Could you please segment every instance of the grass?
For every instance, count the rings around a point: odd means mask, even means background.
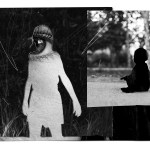
[[[22,113],[22,105],[24,89],[26,78],[21,76],[17,74],[6,72],[9,71],[5,68],[6,73],[5,71],[2,75],[1,73],[0,90],[1,95],[0,98],[0,136],[3,137],[29,137],[29,133],[28,124],[26,120],[26,118]],[[81,117],[80,118],[76,118],[76,117],[72,115],[72,105],[69,100],[67,104],[66,102],[67,107],[63,106],[66,107],[64,112],[65,116],[70,116],[70,123],[68,120],[68,123],[64,124],[63,133],[64,136],[87,136],[85,137],[96,135],[107,136],[111,136],[111,131],[109,130],[104,133],[100,132],[103,130],[102,120],[104,120],[101,112],[103,110],[99,109],[88,109],[86,108],[86,104],[82,105],[83,109],[83,113]],[[50,136],[50,134],[47,129],[43,128],[42,129],[42,135],[43,137]],[[66,98],[68,94],[64,94],[65,99]]]
[[[2,66],[5,66],[3,74],[1,74],[0,87],[0,94],[1,92],[0,99],[0,136],[3,137],[29,137],[29,133],[28,124],[26,120],[26,118],[22,113],[22,104],[24,92],[24,87],[26,80],[26,76],[23,76],[18,73],[17,73],[10,69],[10,72],[8,65],[3,62]],[[60,86],[60,90],[63,95],[64,99],[68,98],[68,102],[64,105],[64,112],[65,118],[69,119],[68,120],[64,125],[63,130],[63,135],[66,136],[82,136],[87,137],[96,135],[106,137],[112,137],[111,117],[107,120],[107,116],[111,116],[111,112],[107,107],[104,111],[104,109],[97,108],[86,108],[86,102],[82,103],[82,108],[83,113],[81,117],[77,118],[72,115],[72,106],[71,101],[64,89]],[[43,127],[42,130],[42,134],[41,134],[43,137],[50,136],[49,130]],[[85,99],[84,96],[83,99]]]
[[[130,68],[128,69],[125,68],[124,70],[122,69],[117,68],[116,70],[109,70],[109,68],[106,70],[97,69],[96,71],[91,69],[90,67],[87,71],[87,77],[109,77],[110,79],[113,78],[118,78],[122,77],[131,73],[131,69]]]
[[[99,110],[99,112],[93,109],[89,109],[88,111],[89,111],[86,117],[81,121],[77,121],[77,119],[74,119],[71,127],[70,128],[66,128],[69,126],[65,126],[67,127],[63,129],[64,135],[65,136],[69,135],[70,136],[88,136],[101,135],[105,134],[104,136],[108,137],[111,136],[111,129],[108,130],[110,131],[105,131],[103,134],[102,131],[104,128],[102,121],[106,120],[103,117],[102,112],[100,115],[101,110]],[[2,118],[1,134],[0,136],[3,137],[23,137],[21,136],[27,137],[29,136],[28,125],[25,118],[21,113],[19,116],[19,112],[13,112],[9,111],[9,107],[1,114]],[[44,137],[49,136],[44,128],[42,131],[42,136]],[[111,122],[108,123],[110,124],[106,126],[110,126]],[[106,127],[105,130],[107,130]],[[107,111],[106,109],[105,111]]]
[[[0,99],[0,136],[3,137],[23,137],[21,136],[28,137],[29,135],[28,124],[26,120],[26,118],[22,113],[22,109],[21,111],[22,105],[23,94],[20,90],[21,86],[23,89],[24,85],[24,80],[18,79],[13,76],[8,76],[7,80],[8,88],[7,92],[9,93],[4,92],[2,97]],[[64,136],[70,135],[71,136],[85,136],[102,135],[111,136],[111,131],[109,128],[109,131],[105,131],[105,133],[100,133],[103,129],[102,121],[106,120],[103,117],[102,113],[103,114],[108,112],[107,108],[105,111],[101,109],[91,108],[89,108],[83,107],[83,113],[81,117],[79,119],[70,114],[68,114],[70,117],[72,123],[70,124],[65,124],[63,130]],[[49,134],[46,130],[42,128],[42,137],[49,136]],[[72,111],[71,104],[68,105],[69,109],[64,109],[66,110],[65,115],[70,112],[66,111],[68,110]],[[1,87],[2,89],[3,87],[2,91],[5,91],[6,86],[4,86],[4,82]],[[16,94],[17,89],[20,91],[18,95],[12,96],[12,95]],[[15,85],[11,83],[13,82],[16,81]],[[3,96],[7,95],[6,96],[6,97]],[[16,90],[11,90],[14,89]]]

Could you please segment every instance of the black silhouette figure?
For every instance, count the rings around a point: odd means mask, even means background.
[[[145,61],[148,60],[148,54],[146,50],[142,48],[138,48],[135,52],[134,55],[134,59],[135,65],[130,75],[126,76],[121,78],[121,80],[125,80],[127,83],[128,87],[126,88],[121,88],[122,91],[126,93],[138,92],[147,91],[148,91],[150,86],[149,75],[149,70],[147,64],[146,65]]]

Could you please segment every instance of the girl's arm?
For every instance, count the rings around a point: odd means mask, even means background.
[[[25,115],[27,115],[28,109],[28,100],[30,92],[31,87],[31,83],[29,79],[26,81],[24,96],[23,104],[22,108],[24,116]]]
[[[81,114],[81,107],[79,103],[78,99],[75,93],[72,85],[64,70],[64,69],[60,56],[58,59],[58,63],[59,75],[62,81],[62,82],[67,90],[69,94],[72,99],[73,103],[74,112],[76,116],[80,116]]]

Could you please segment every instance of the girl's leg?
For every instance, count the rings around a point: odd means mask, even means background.
[[[64,138],[62,135],[62,128],[61,124],[52,124],[54,125],[49,125],[49,129],[50,129],[52,135],[52,139],[55,140],[63,140]]]
[[[39,120],[39,118],[35,116],[35,118],[30,119],[32,118],[28,119],[29,127],[29,136],[31,139],[32,140],[39,140],[37,139],[41,138],[41,126],[42,128],[41,122],[39,122],[38,118]]]
[[[76,136],[75,137],[71,136],[65,137],[62,136],[62,128],[61,124],[56,124],[58,125],[49,125],[49,128],[51,132],[52,136],[52,140],[61,140],[65,141],[65,140],[69,141],[69,140],[73,141],[77,141],[81,140],[81,138]]]

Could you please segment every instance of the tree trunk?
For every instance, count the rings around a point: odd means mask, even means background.
[[[127,21],[126,30],[127,28],[126,37],[126,43],[127,57],[127,67],[130,68],[131,66],[131,58],[130,49],[129,36],[129,32],[128,23],[129,25],[128,20],[128,11],[126,14],[126,23]]]
[[[145,42],[146,48],[148,52],[149,56],[150,56],[150,49],[149,36],[149,11],[142,11],[141,13],[144,20],[144,24],[145,34]],[[150,58],[148,60],[148,66],[150,70]]]

